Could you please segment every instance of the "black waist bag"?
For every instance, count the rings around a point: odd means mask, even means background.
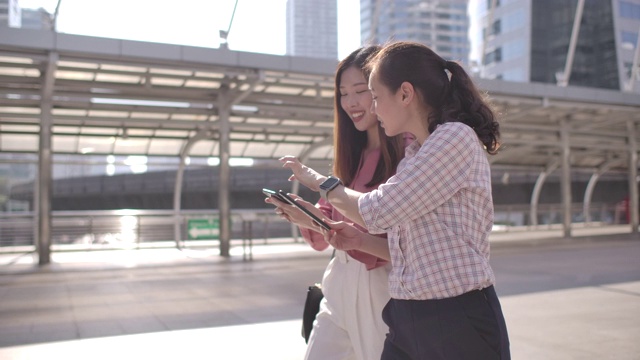
[[[302,336],[305,340],[306,343],[308,343],[309,337],[313,327],[313,323],[316,317],[319,310],[320,303],[323,298],[322,290],[320,284],[314,284],[316,285],[309,286],[308,289],[305,303],[303,313]]]

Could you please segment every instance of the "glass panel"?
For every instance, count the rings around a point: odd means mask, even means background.
[[[221,83],[212,81],[196,80],[191,79],[186,81],[185,86],[188,87],[205,88],[218,89]]]
[[[243,156],[248,157],[258,157],[262,158],[266,157],[270,157],[272,152],[275,150],[278,144],[271,142],[261,142],[255,141],[249,143],[244,152]]]
[[[150,141],[150,139],[132,138],[130,137],[126,139],[120,138],[116,138],[115,145],[113,149],[113,154],[145,154]]]
[[[102,153],[110,153],[113,147],[113,143],[115,142],[115,137],[104,137],[84,136],[80,136],[78,143],[78,150],[82,153],[93,153],[97,152]]]
[[[124,111],[116,111],[96,110],[90,110],[89,112],[89,116],[94,117],[116,118],[127,118],[129,115],[129,113]]]
[[[55,152],[61,152],[74,153],[78,151],[77,147],[78,141],[78,136],[58,135],[53,135],[52,138],[52,150]]]
[[[128,83],[140,83],[142,78],[143,77],[137,76],[126,75],[108,74],[100,73],[96,75],[95,81],[100,81],[105,82]]]
[[[174,137],[185,138],[189,137],[189,132],[187,131],[173,130],[167,130],[159,129],[155,131],[155,136],[162,137]]]
[[[94,73],[90,72],[69,71],[63,70],[56,70],[55,73],[55,77],[58,79],[79,80],[80,81],[90,81],[94,79],[95,75]]]
[[[286,155],[292,155],[299,156],[309,146],[301,144],[280,143],[276,148],[273,154],[273,156],[277,158]]]
[[[0,134],[0,150],[9,152],[10,151],[28,151],[37,152],[39,147],[39,137],[36,135],[10,134]]]
[[[151,84],[155,85],[168,86],[173,86],[178,87],[182,86],[185,82],[185,80],[183,79],[163,78],[159,77],[152,77],[151,80]]]
[[[215,145],[215,141],[204,140],[200,140],[192,146],[191,150],[189,154],[191,156],[207,156],[211,155],[212,152]]]
[[[149,148],[149,155],[178,155],[185,141],[184,140],[164,139],[159,139],[155,138],[157,139],[152,139]]]
[[[299,88],[293,88],[278,86],[268,86],[267,93],[278,94],[286,94],[293,95],[301,93],[303,90]]]
[[[126,66],[122,65],[106,64],[101,64],[100,68],[103,70],[115,71],[128,72],[134,72],[141,73],[146,72],[147,68],[146,67]]]
[[[119,129],[115,128],[100,128],[88,127],[84,127],[80,129],[81,134],[102,135],[117,135],[119,131]]]
[[[38,77],[40,76],[40,72],[38,70],[34,69],[8,68],[0,67],[0,75],[15,76],[34,77]]]
[[[35,125],[24,125],[4,124],[0,124],[0,129],[4,132],[27,132],[38,133],[39,131],[39,126]]]
[[[60,67],[67,67],[76,68],[93,69],[97,69],[99,68],[99,64],[93,63],[77,62],[73,61],[67,61],[61,60],[57,62],[59,68]]]

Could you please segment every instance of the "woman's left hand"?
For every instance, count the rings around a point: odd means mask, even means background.
[[[293,176],[289,177],[289,181],[297,180],[303,185],[310,189],[310,190],[318,192],[320,184],[327,179],[327,177],[306,166],[299,161],[295,156],[288,155],[278,159],[283,163],[283,167],[288,168],[293,172]]]
[[[320,232],[320,227],[298,208],[290,204],[278,200],[273,197],[269,197],[264,200],[266,202],[276,206],[275,213],[285,220],[290,222],[298,226]],[[306,201],[297,195],[289,193],[288,195],[315,215],[321,219],[324,215],[321,211],[312,204]]]

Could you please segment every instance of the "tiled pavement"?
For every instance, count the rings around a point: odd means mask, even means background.
[[[0,255],[0,359],[268,359],[287,360],[302,359],[306,345],[299,335],[304,286],[319,279],[330,254],[313,252],[301,244],[255,246],[253,261],[243,261],[239,248],[233,248],[231,259],[222,259],[213,252],[164,249],[76,252],[54,252],[51,265],[40,268],[34,265],[31,256]],[[590,235],[573,240],[559,239],[554,232],[545,236],[524,232],[506,236],[494,235],[492,261],[498,281],[497,287],[508,323],[513,359],[640,359],[640,238],[631,234]],[[598,234],[598,229],[591,229],[589,234]]]

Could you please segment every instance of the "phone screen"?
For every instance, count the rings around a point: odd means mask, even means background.
[[[297,202],[286,193],[280,189],[279,193],[285,200],[287,202],[295,206],[305,213],[308,216],[315,222],[322,227],[327,230],[331,230],[331,227],[302,205],[297,203]]]
[[[263,188],[262,191],[266,196],[273,197],[282,202],[288,203],[290,202],[286,199],[279,193],[273,190],[265,188]]]

